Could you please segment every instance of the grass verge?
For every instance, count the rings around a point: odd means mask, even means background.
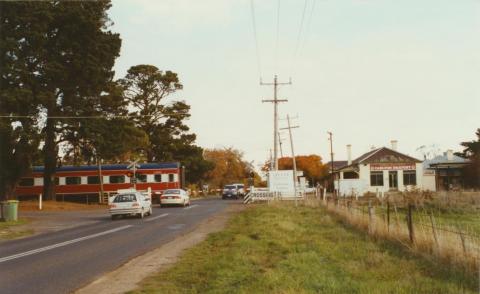
[[[22,229],[21,226],[27,224],[29,221],[26,219],[22,219],[22,218],[15,222],[11,221],[7,222],[0,222],[0,241],[3,240],[9,240],[18,238],[30,235],[34,233],[35,232],[31,229]]]
[[[270,206],[254,206],[234,217],[224,231],[209,236],[206,241],[187,251],[178,263],[168,270],[154,275],[144,280],[136,293],[319,293],[476,293],[478,284],[475,280],[451,269],[414,256],[400,247],[385,241],[373,241],[362,233],[344,226],[335,218],[328,215],[324,208],[302,207],[296,208],[290,205],[279,204]]]

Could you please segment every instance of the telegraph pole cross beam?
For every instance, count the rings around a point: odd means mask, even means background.
[[[260,80],[260,85],[265,86],[274,86],[274,98],[269,100],[262,100],[262,102],[270,102],[274,104],[274,133],[273,131],[274,139],[274,154],[273,158],[274,164],[274,170],[278,170],[278,103],[282,102],[286,102],[289,100],[285,99],[279,99],[277,98],[278,86],[281,85],[292,85],[291,78],[288,83],[280,83],[279,84],[278,79],[276,74],[274,77],[274,82],[272,83],[264,83]]]

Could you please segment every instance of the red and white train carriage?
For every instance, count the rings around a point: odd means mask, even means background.
[[[133,172],[129,169],[127,164],[110,164],[108,165],[103,165],[100,170],[98,166],[63,166],[56,169],[55,179],[56,183],[55,188],[55,194],[62,199],[66,199],[70,201],[79,201],[84,202],[84,198],[90,196],[90,202],[100,202],[109,195],[115,193],[120,189],[128,189],[134,187]],[[181,168],[178,162],[171,163],[140,163],[135,173],[136,185],[136,190],[146,190],[150,188],[153,195],[160,195],[165,189],[177,188],[181,188]],[[37,196],[43,192],[43,175],[44,167],[34,167],[32,173],[22,179],[16,189],[16,193],[17,197]],[[100,173],[103,180],[103,184],[104,198],[98,198],[101,192],[100,177]]]

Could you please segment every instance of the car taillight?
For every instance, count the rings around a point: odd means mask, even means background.
[[[174,196],[174,199],[180,199],[182,197],[178,196]]]
[[[115,204],[111,204],[110,206],[109,204],[109,208],[115,208],[117,206]]]
[[[139,203],[134,203],[133,202],[132,207],[138,207],[139,205]]]
[[[162,199],[166,199],[168,197],[164,196],[159,197]]]

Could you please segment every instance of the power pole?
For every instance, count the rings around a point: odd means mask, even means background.
[[[329,135],[330,147],[331,163],[331,167],[332,185],[334,186],[334,162],[333,160],[334,156],[333,149],[333,145],[332,132],[327,132]],[[335,193],[335,189],[333,186],[333,188],[332,192]]]
[[[277,152],[278,146],[278,103],[282,102],[286,102],[289,100],[285,99],[279,99],[277,98],[278,86],[281,85],[290,85],[292,84],[291,80],[287,83],[279,83],[276,75],[275,74],[274,78],[274,82],[272,83],[264,83],[260,80],[260,85],[264,85],[269,86],[273,85],[274,87],[274,96],[273,100],[262,100],[262,102],[270,102],[274,104],[274,133],[273,131],[274,137],[274,154],[273,158],[274,164],[274,170],[278,170],[278,150]]]
[[[282,142],[282,138],[280,133],[278,134],[279,144],[280,154],[280,158],[283,158]]]
[[[287,116],[287,121],[288,127],[286,128],[282,128],[282,130],[284,129],[288,129],[289,133],[291,148],[292,157],[293,161],[293,167],[294,173],[293,171],[294,188],[294,192],[295,206],[299,205],[297,203],[297,172],[295,155],[294,148],[292,133],[291,129],[295,128],[299,128],[299,126],[291,126],[290,122],[290,118],[288,114]]]

